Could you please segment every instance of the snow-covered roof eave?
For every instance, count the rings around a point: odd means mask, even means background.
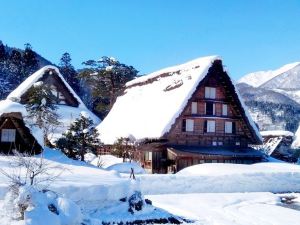
[[[220,56],[209,56],[207,57],[202,57],[184,64],[163,69],[145,76],[137,78],[131,81],[126,84],[127,88],[125,91],[123,96],[118,97],[115,103],[107,117],[102,122],[97,128],[100,134],[101,141],[105,144],[113,144],[119,137],[123,137],[132,136],[139,142],[143,141],[147,139],[161,139],[170,129],[182,112],[195,91],[200,82],[205,78],[208,73],[208,71],[216,60],[221,60]],[[132,91],[139,87],[146,88],[153,84],[160,79],[165,80],[160,76],[163,74],[172,74],[169,76],[167,75],[166,77],[172,77],[172,79],[176,79],[176,73],[180,75],[182,79],[188,79],[184,81],[188,83],[188,89],[184,88],[187,90],[179,93],[184,93],[184,97],[178,102],[176,106],[177,108],[172,111],[172,116],[169,112],[167,119],[166,116],[161,123],[160,128],[155,130],[155,132],[148,132],[147,135],[136,135],[137,132],[127,132],[128,126],[125,125],[124,130],[121,136],[117,134],[112,130],[117,130],[112,127],[112,118],[116,118],[118,114],[117,110],[121,111],[120,106],[124,100],[124,95],[128,95]],[[166,107],[166,105],[159,105],[159,104],[155,107]],[[187,78],[188,76],[192,76],[192,78]],[[119,130],[123,128],[118,128]]]
[[[71,87],[66,81],[61,74],[58,68],[54,66],[50,65],[43,67],[31,75],[26,79],[13,91],[7,96],[7,99],[12,99],[10,100],[17,99],[19,100],[24,93],[30,88],[32,87],[34,83],[35,83],[44,75],[46,71],[50,69],[55,71],[60,78],[66,86],[67,88],[73,96],[78,102],[80,106],[84,105],[84,104],[77,94],[74,91]]]
[[[237,95],[245,114],[246,118],[246,119],[254,132],[255,136],[256,135],[255,139],[256,138],[260,145],[263,141],[263,139],[259,130],[257,126],[253,120],[249,112],[248,108],[244,102],[244,101],[241,96],[239,92],[238,88],[236,88],[235,82],[233,80],[230,76],[228,71],[226,68],[226,72],[231,81],[232,85],[233,83],[234,90]]]

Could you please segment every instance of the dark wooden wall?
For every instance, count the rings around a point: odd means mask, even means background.
[[[212,142],[222,142],[222,146],[245,147],[249,144],[255,142],[248,124],[246,123],[245,119],[242,115],[239,105],[234,98],[234,91],[230,85],[228,79],[226,80],[221,67],[216,66],[211,68],[207,77],[202,81],[184,109],[179,118],[177,118],[169,133],[164,137],[168,139],[170,144],[212,146]],[[214,120],[216,124],[216,131],[213,133],[208,133],[204,131],[204,124],[206,120]],[[194,119],[194,131],[183,131],[182,127],[184,119]],[[205,87],[216,87],[216,99],[205,99]],[[225,121],[230,121],[235,123],[236,128],[236,132],[231,134],[225,133]],[[215,104],[215,115],[206,115],[205,110],[205,102],[211,102]],[[228,104],[228,115],[223,117],[222,113],[222,104]],[[197,114],[192,114],[191,110],[192,106],[192,102],[197,102]]]

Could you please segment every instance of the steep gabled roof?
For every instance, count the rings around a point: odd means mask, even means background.
[[[41,79],[47,71],[52,70],[56,71],[54,72],[56,73],[49,73],[54,76],[56,76],[57,75],[66,87],[68,90],[78,102],[80,106],[81,105],[85,105],[84,104],[80,98],[74,91],[71,87],[66,81],[60,73],[58,68],[54,66],[45,66],[43,67],[31,75],[26,79],[13,91],[8,95],[7,99],[20,99],[33,85],[35,83]]]
[[[7,96],[7,101],[13,101],[15,104],[22,105],[16,102],[20,102],[22,96],[37,82],[43,77],[46,72],[50,70],[54,70],[54,73],[48,73],[49,75],[58,76],[68,90],[78,102],[78,107],[74,107],[66,105],[57,105],[56,111],[60,118],[59,119],[61,125],[55,129],[55,133],[54,131],[49,138],[50,140],[54,141],[61,136],[62,133],[66,131],[74,120],[80,116],[81,112],[87,112],[90,117],[93,121],[96,126],[98,124],[102,121],[98,117],[87,108],[80,98],[74,91],[66,81],[59,71],[57,67],[53,66],[45,66],[30,76],[24,81],[13,91]],[[24,106],[18,110],[26,110]],[[18,112],[20,111],[15,111]]]
[[[210,56],[197,59],[184,64],[164,69],[136,79],[127,83],[126,86],[127,88],[122,96],[118,97],[113,107],[107,116],[98,127],[101,140],[106,144],[112,144],[120,137],[131,137],[137,140],[142,140],[146,138],[153,139],[161,138],[166,133],[170,130],[176,119],[182,112],[188,101],[196,90],[199,83],[206,77],[209,69],[216,60],[220,60],[218,56]],[[258,138],[261,139],[260,135],[256,126],[249,115],[236,89],[235,90],[245,112],[246,118]]]

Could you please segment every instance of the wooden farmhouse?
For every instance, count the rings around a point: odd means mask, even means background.
[[[263,143],[262,148],[265,153],[270,156],[277,159],[290,162],[296,162],[297,160],[298,159],[294,157],[295,153],[295,149],[292,148],[292,144],[294,140],[294,135],[292,132],[279,130],[274,130],[272,131],[261,131],[261,134],[263,138]]]
[[[98,127],[101,140],[108,145],[112,145],[119,137],[128,137],[138,143],[138,150],[136,156],[146,170],[155,173],[176,172],[188,166],[203,163],[240,163],[249,164],[261,161],[263,157],[262,153],[253,149],[249,145],[257,145],[262,143],[262,139],[256,125],[251,118],[228,74],[224,69],[221,58],[214,56],[197,59],[178,66],[167,68],[139,78],[127,83],[125,93],[118,98],[111,111]]]
[[[56,96],[54,103],[57,107],[57,113],[59,116],[60,125],[52,129],[48,136],[49,142],[54,142],[64,132],[69,128],[71,122],[80,116],[80,113],[84,112],[88,114],[95,124],[100,123],[100,119],[90,112],[79,97],[65,80],[56,67],[52,66],[45,66],[30,76],[13,91],[8,96],[6,100],[0,102],[0,119],[1,139],[0,148],[1,152],[8,153],[12,152],[13,149],[23,152],[33,153],[40,152],[44,145],[42,131],[33,125],[32,121],[28,121],[26,108],[25,106],[28,101],[28,93],[31,87],[35,85],[46,85],[50,87],[53,95]]]

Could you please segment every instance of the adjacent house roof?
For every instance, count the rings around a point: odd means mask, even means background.
[[[206,77],[209,69],[216,60],[220,60],[219,56],[207,56],[191,61],[184,64],[160,70],[145,76],[140,77],[126,84],[126,89],[123,95],[118,97],[113,107],[107,116],[97,128],[100,134],[101,141],[107,144],[112,144],[120,137],[130,137],[137,140],[161,138],[164,134],[170,130],[176,119],[182,112],[188,101],[196,90],[199,83]],[[259,140],[261,137],[256,126],[249,115],[247,110],[242,100],[239,96],[236,87],[235,90],[245,112],[246,118]]]
[[[19,103],[23,95],[26,94],[27,90],[31,88],[34,84],[42,79],[45,74],[47,74],[50,76],[58,76],[68,90],[78,102],[78,107],[74,107],[66,105],[57,105],[57,113],[60,117],[59,120],[62,124],[58,127],[50,134],[49,139],[52,141],[54,141],[61,136],[62,133],[66,131],[74,120],[79,117],[82,112],[86,112],[93,121],[95,125],[99,124],[101,121],[98,117],[87,108],[80,98],[74,91],[66,81],[60,73],[57,67],[53,66],[45,66],[30,76],[23,82],[13,91],[8,95],[6,102],[10,102],[8,108],[13,108],[16,110],[13,112],[21,112],[24,114],[24,110],[26,111],[25,107]],[[47,73],[49,70],[54,72]]]
[[[33,136],[39,144],[40,146],[44,146],[43,134],[42,130],[37,127],[38,126],[33,126],[33,124],[26,118],[28,115],[25,106],[19,103],[11,101],[12,100],[3,100],[1,101],[0,102],[0,117],[4,115],[4,114],[15,113],[20,113],[22,116],[26,127],[29,128],[30,131]]]

